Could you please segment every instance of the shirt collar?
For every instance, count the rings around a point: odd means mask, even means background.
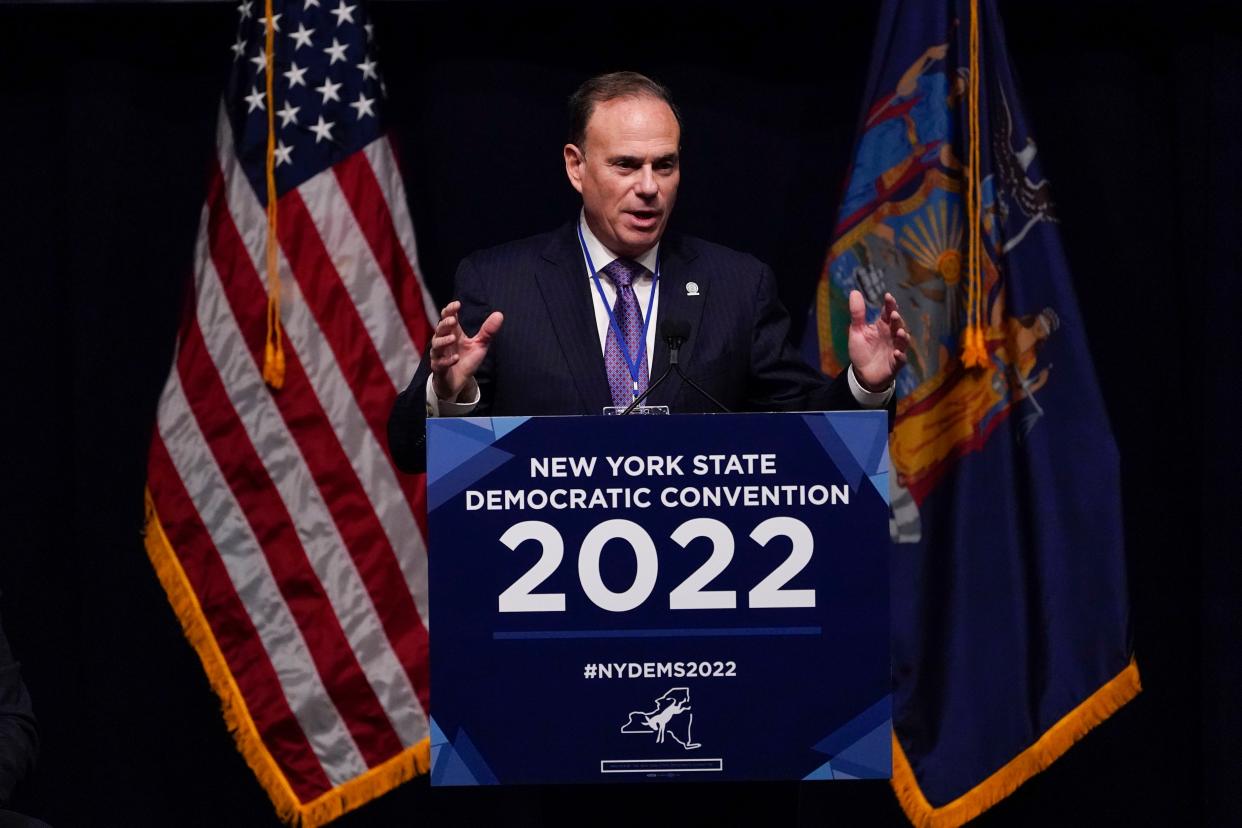
[[[580,211],[579,225],[591,260],[598,272],[602,271],[605,267],[620,257],[603,245],[593,233],[585,219],[585,211]],[[635,260],[647,270],[649,274],[654,273],[658,259],[659,242],[640,256]],[[639,278],[650,278],[646,276]]]

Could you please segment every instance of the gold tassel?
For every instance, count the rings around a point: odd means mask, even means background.
[[[981,233],[981,167],[979,91],[980,87],[979,60],[978,1],[973,0],[971,6],[969,45],[968,120],[967,207],[968,234],[967,269],[968,298],[967,305],[967,322],[961,337],[960,361],[966,368],[981,368],[989,364],[983,327],[984,306],[983,285],[983,247]]]
[[[968,368],[979,368],[986,367],[989,362],[983,329],[976,325],[972,325],[963,331],[962,338],[962,348],[960,357],[962,364]]]
[[[264,352],[264,364],[262,374],[264,380],[271,388],[278,390],[283,387],[286,366],[282,343],[282,334],[279,316],[279,287],[277,286],[269,297],[268,308],[268,324],[267,339]]]
[[[269,293],[268,298],[266,339],[262,375],[265,382],[275,391],[283,387],[285,376],[285,363],[280,313],[280,283],[278,258],[277,211],[277,194],[275,182],[275,109],[273,76],[274,66],[274,47],[273,0],[265,0],[266,36],[265,41],[267,114],[267,138],[265,164],[267,196],[267,233],[266,266]]]

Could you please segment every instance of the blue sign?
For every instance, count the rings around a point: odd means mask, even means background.
[[[836,412],[820,414],[679,415],[664,417],[441,418],[428,420],[433,785],[518,784],[615,781],[888,778],[891,770],[888,542],[888,432],[885,412]]]

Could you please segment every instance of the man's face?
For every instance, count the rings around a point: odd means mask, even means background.
[[[662,236],[675,202],[679,181],[679,150],[680,130],[673,112],[664,101],[648,96],[619,98],[597,104],[587,124],[584,146],[566,145],[564,152],[567,174],[574,187],[581,193],[587,223],[600,242],[622,257],[636,258],[656,244]]]

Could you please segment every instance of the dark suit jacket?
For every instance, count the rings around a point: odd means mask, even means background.
[[[576,220],[555,231],[472,254],[461,263],[456,275],[456,297],[462,301],[461,322],[467,333],[474,333],[491,311],[504,312],[505,322],[476,375],[481,394],[477,416],[597,414],[612,403],[592,303],[597,302],[577,237]],[[771,269],[754,258],[702,240],[669,233],[662,239],[658,318],[688,320],[692,330],[679,355],[682,371],[733,411],[858,409],[843,374],[833,383],[805,363],[788,341],[789,316],[779,301]],[[424,359],[408,388],[398,396],[388,423],[390,448],[398,467],[413,473],[425,469],[425,390],[430,362]],[[674,374],[648,397],[647,405],[668,405],[673,413],[710,412],[716,408]],[[664,372],[670,360],[667,345],[658,339],[649,369],[652,382]],[[686,290],[690,282],[698,284],[697,296]]]

